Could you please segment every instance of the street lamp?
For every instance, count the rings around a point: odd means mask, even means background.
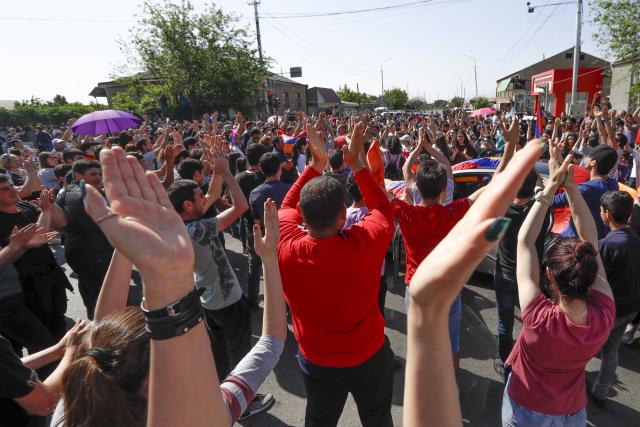
[[[383,64],[392,59],[392,57],[388,57],[382,61],[380,66],[381,80],[381,91],[382,103],[383,107],[385,105],[384,96],[384,81],[383,68]]]
[[[467,57],[474,61],[474,68],[475,88],[475,97],[478,98],[478,94],[477,75],[477,63],[476,58],[470,55],[464,54],[461,55]]]

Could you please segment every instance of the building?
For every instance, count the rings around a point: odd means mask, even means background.
[[[552,69],[535,75],[531,77],[532,96],[540,92],[540,103],[544,110],[555,116],[559,116],[563,112],[568,113],[571,101],[573,74],[573,69]],[[586,111],[589,103],[594,97],[597,92],[603,89],[603,85],[604,75],[607,69],[600,68],[580,68],[578,72],[578,90],[576,103],[578,111],[582,114]]]
[[[612,108],[618,111],[627,111],[631,112],[638,107],[638,103],[633,103],[630,97],[630,87],[637,82],[640,76],[636,75],[632,75],[631,69],[633,64],[640,62],[640,54],[633,57],[617,61],[612,64],[611,86],[610,95],[610,101]]]
[[[275,104],[276,103],[280,112],[289,110],[293,111],[300,111],[307,112],[307,85],[295,81],[277,74],[269,73],[268,86],[272,90]]]
[[[307,90],[308,110],[308,114],[317,114],[321,112],[339,112],[341,101],[334,90],[329,88],[313,87]]]
[[[538,62],[497,80],[496,97],[496,105],[499,110],[507,111],[513,109],[519,112],[533,109],[532,86],[532,78],[537,75],[554,70],[558,71],[563,70],[567,70],[571,71],[573,66],[573,48],[571,48],[542,60]],[[609,82],[606,72],[609,66],[609,62],[600,58],[596,57],[585,52],[581,52],[580,57],[580,68],[587,70],[598,68],[602,70],[603,78],[600,88],[608,94]]]
[[[112,108],[113,97],[120,92],[126,91],[127,85],[121,81],[115,80],[114,81],[102,82],[98,83],[88,95],[97,98],[106,98],[108,107]],[[144,72],[134,74],[133,78],[138,79],[143,83],[148,84],[156,84],[160,82],[160,80],[151,74]]]

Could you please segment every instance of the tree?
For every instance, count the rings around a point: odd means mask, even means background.
[[[437,110],[446,108],[448,104],[448,101],[444,100],[435,100],[432,105],[431,104],[432,109],[437,109]]]
[[[408,100],[408,96],[406,92],[399,88],[395,87],[391,89],[384,92],[384,101],[386,106],[392,109],[400,109],[406,107]]]
[[[594,38],[599,45],[613,54],[617,60],[632,59],[630,74],[636,77],[630,89],[631,103],[640,103],[640,50],[640,2],[636,0],[593,0],[591,3],[592,21],[600,30],[594,32]],[[612,85],[617,84],[613,80]]]
[[[449,102],[449,106],[451,107],[458,108],[462,108],[464,104],[464,99],[460,97],[453,97]]]
[[[174,99],[183,94],[188,98],[194,113],[200,113],[220,109],[232,108],[247,112],[259,105],[261,92],[266,75],[267,61],[260,61],[245,28],[237,28],[238,18],[224,13],[213,5],[206,6],[202,12],[196,12],[189,0],[183,0],[175,5],[166,0],[160,4],[145,2],[139,24],[131,30],[131,43],[146,71],[160,80],[161,90]]]
[[[113,98],[112,102],[114,109],[126,111],[141,117],[146,114],[152,114],[158,112],[159,108],[159,100],[163,92],[164,88],[162,84],[151,84],[142,82],[139,78],[133,77],[117,79],[117,82],[123,84],[128,88],[125,91],[117,93]]]
[[[487,107],[491,107],[493,104],[489,99],[485,97],[479,96],[479,97],[470,99],[470,102],[474,108],[475,109],[483,108]]]
[[[407,108],[411,110],[418,111],[422,111],[427,109],[427,103],[421,99],[416,97],[409,100],[407,104]]]
[[[341,101],[352,102],[358,103],[360,107],[361,106],[375,104],[377,97],[368,95],[365,93],[356,92],[352,90],[345,84],[337,90],[337,94]]]
[[[68,103],[65,97],[61,95],[57,94],[56,94],[53,99],[51,103],[51,105],[60,106],[67,105]]]

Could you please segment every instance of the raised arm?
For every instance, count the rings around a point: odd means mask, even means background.
[[[111,206],[98,205],[92,216],[114,247],[139,268],[144,280],[145,309],[153,311],[166,309],[168,305],[191,295],[194,290],[194,255],[192,243],[182,220],[173,208],[163,187],[155,174],[145,174],[135,157],[127,159],[123,150],[118,147],[101,151],[105,188]],[[184,425],[186,413],[190,425],[199,426],[208,425],[229,426],[228,415],[219,388],[219,384],[207,334],[203,324],[199,298],[191,298],[183,314],[190,324],[186,329],[177,321],[185,321],[184,317],[173,319],[164,314],[165,327],[175,331],[168,337],[160,338],[157,324],[147,317],[147,327],[151,335],[151,360],[150,364],[147,427]],[[97,192],[92,187],[87,186],[87,192]]]
[[[539,195],[529,212],[519,231],[517,249],[517,272],[518,292],[520,307],[522,311],[535,299],[540,292],[539,284],[540,274],[540,266],[536,247],[536,243],[549,208],[552,204],[551,199],[557,190],[560,184],[566,181],[568,167],[572,158],[571,153],[561,166],[554,169],[541,195]],[[552,157],[549,163],[558,161],[553,157],[558,155],[560,148],[555,145],[552,148]]]
[[[408,427],[443,426],[462,426],[462,420],[458,392],[454,374],[452,357],[449,344],[448,323],[449,308],[477,265],[502,236],[509,225],[509,220],[501,217],[515,196],[520,186],[540,155],[540,142],[533,141],[517,153],[503,173],[493,179],[485,192],[447,236],[420,265],[412,279],[409,289],[411,299],[408,316],[408,341],[405,380],[403,425]],[[458,256],[450,257],[455,252]]]
[[[262,260],[263,267],[265,291],[262,336],[272,336],[284,341],[287,335],[286,308],[277,255],[277,245],[279,238],[279,225],[277,209],[274,200],[268,199],[264,204],[264,220],[265,234],[263,238],[259,225],[254,225],[253,230],[254,235],[255,249]]]
[[[565,188],[569,202],[572,216],[579,238],[592,244],[596,250],[599,269],[594,283],[592,289],[599,291],[613,299],[613,293],[606,277],[606,274],[598,247],[598,243],[597,230],[594,219],[583,197],[571,178],[571,171],[565,183]]]
[[[118,250],[114,251],[110,264],[106,274],[98,297],[94,315],[94,319],[98,321],[102,319],[109,314],[126,307],[133,264]]]
[[[520,134],[519,133],[519,123],[515,114],[508,130],[504,132],[503,137],[505,144],[504,149],[504,153],[496,170],[494,176],[500,173],[504,170],[511,159],[515,153],[515,149],[517,145]]]
[[[214,170],[214,178],[210,185],[209,190],[206,196],[207,200],[205,207],[207,210],[216,200],[220,199],[221,189],[220,179],[222,179],[229,189],[231,208],[225,210],[219,213],[216,217],[219,230],[224,230],[236,221],[249,207],[248,203],[239,185],[230,171],[228,161],[217,148],[214,148],[214,160],[213,164]]]

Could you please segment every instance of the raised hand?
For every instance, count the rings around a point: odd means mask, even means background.
[[[183,296],[193,288],[193,275],[194,255],[192,243],[184,224],[169,200],[166,192],[157,176],[152,173],[145,174],[137,159],[133,157],[126,157],[122,148],[115,148],[101,151],[100,156],[103,172],[105,191],[111,204],[110,208],[99,192],[89,185],[81,185],[85,192],[84,203],[86,211],[101,229],[114,247],[139,268],[143,276],[145,285],[144,290],[149,309],[153,309],[167,304]]]
[[[182,143],[182,136],[179,132],[175,131],[174,130],[171,134],[173,140],[175,145],[181,145]]]
[[[211,162],[214,174],[229,175],[231,174],[228,161],[225,157],[221,150],[214,146],[210,151],[210,157],[209,161]]]
[[[44,187],[41,187],[41,191],[40,196],[38,200],[38,204],[41,210],[44,212],[50,211],[53,205],[53,196],[52,192],[48,190]]]
[[[511,122],[509,129],[503,132],[503,136],[506,141],[516,144],[518,142],[520,134],[518,118],[514,115]]]
[[[256,224],[253,227],[255,252],[262,258],[273,257],[277,257],[277,246],[280,231],[278,214],[275,202],[269,198],[264,204],[264,220],[265,234],[262,236],[260,225]]]
[[[365,135],[366,130],[364,122],[358,122],[353,128],[349,144],[344,145],[343,148],[344,161],[352,170],[354,174],[356,173],[365,166],[361,155],[364,151]]]
[[[326,144],[323,142],[315,128],[311,124],[307,124],[306,127],[307,135],[308,147],[311,152],[313,158],[311,164],[313,168],[321,174],[327,159],[327,151]]]
[[[32,223],[20,229],[16,225],[12,230],[10,237],[10,243],[20,248],[25,248],[30,240],[31,240],[40,227],[36,224]]]

